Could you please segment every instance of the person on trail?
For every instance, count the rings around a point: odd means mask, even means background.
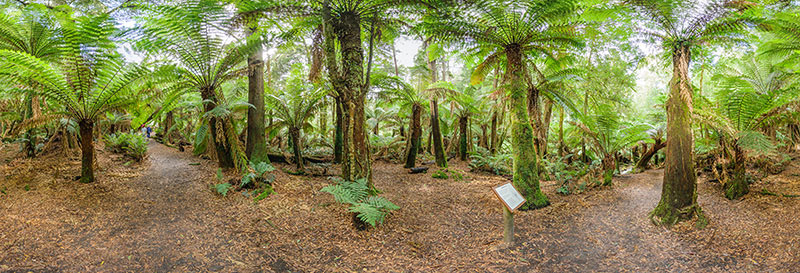
[[[146,137],[149,138],[151,137],[151,134],[153,130],[152,129],[150,126],[147,126],[146,129]]]

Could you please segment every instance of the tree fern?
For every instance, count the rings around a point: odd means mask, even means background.
[[[362,221],[374,227],[384,222],[386,216],[392,211],[400,209],[401,208],[384,198],[379,196],[369,195],[370,191],[366,179],[360,179],[357,181],[346,181],[338,179],[337,184],[326,186],[320,191],[332,194],[337,202],[350,205],[349,211],[356,214],[356,217]]]

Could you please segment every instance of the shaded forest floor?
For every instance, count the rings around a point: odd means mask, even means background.
[[[669,230],[651,225],[646,215],[659,200],[662,170],[615,177],[614,186],[566,197],[555,192],[557,184],[544,182],[543,188],[553,204],[545,209],[520,213],[516,215],[517,245],[509,250],[494,250],[503,235],[501,206],[491,192],[491,187],[507,182],[503,177],[466,172],[466,164],[451,160],[452,168],[465,174],[465,180],[436,180],[428,174],[409,175],[401,165],[376,162],[373,167],[376,186],[384,191],[384,196],[403,208],[390,216],[385,225],[365,231],[356,231],[345,208],[319,189],[330,183],[327,178],[295,176],[276,170],[275,194],[258,203],[236,191],[223,198],[213,192],[215,164],[152,142],[147,162],[126,165],[120,157],[100,152],[97,184],[81,184],[72,179],[78,174],[80,162],[75,158],[65,161],[61,155],[49,155],[33,160],[15,158],[16,145],[0,148],[0,238],[0,271],[131,272],[209,271],[232,272],[276,271],[281,272],[485,272],[568,272],[621,271],[716,272],[793,271],[800,267],[800,198],[768,196],[755,193],[765,188],[773,192],[800,194],[800,160],[795,159],[785,171],[750,186],[752,193],[737,201],[725,200],[718,184],[699,179],[699,201],[711,223],[707,228],[698,231],[685,224]],[[276,163],[278,169],[291,167]]]

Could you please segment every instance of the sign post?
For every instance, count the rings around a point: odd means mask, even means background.
[[[514,235],[514,227],[513,212],[523,205],[525,201],[524,197],[519,192],[513,185],[512,183],[507,183],[493,188],[494,193],[504,206],[503,210],[504,220],[504,231],[503,242],[507,248],[513,245]]]

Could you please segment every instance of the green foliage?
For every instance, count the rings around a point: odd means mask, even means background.
[[[482,147],[476,147],[475,151],[470,152],[471,158],[469,165],[473,171],[479,171],[490,172],[499,175],[507,175],[511,174],[512,168],[512,159],[511,154],[501,153],[492,154],[486,149]]]
[[[276,170],[270,163],[264,162],[260,162],[255,164],[252,162],[249,163],[249,168],[246,174],[244,174],[241,180],[240,188],[244,188],[249,186],[258,182],[262,182],[271,183],[271,180],[274,180],[274,177],[268,180],[264,176],[265,173],[270,172]]]
[[[114,153],[118,153],[123,154],[137,161],[140,161],[146,157],[148,146],[148,140],[141,135],[129,133],[121,133],[119,134],[111,134],[104,137],[105,144],[107,149]]]
[[[337,184],[327,186],[321,189],[322,192],[326,192],[332,194],[337,202],[350,205],[349,211],[355,213],[360,220],[374,227],[384,222],[386,216],[392,211],[400,209],[401,208],[386,199],[378,196],[370,195],[366,179],[360,179],[356,181],[346,181],[339,179]]]
[[[270,195],[274,193],[274,190],[271,185],[266,185],[263,191],[258,195],[254,198],[254,202],[257,202],[262,200],[266,198]]]
[[[232,185],[228,183],[222,183],[220,184],[216,184],[211,187],[219,194],[226,197]]]
[[[446,170],[439,169],[431,175],[433,177],[431,178],[440,179],[448,179],[449,177],[446,171]]]

